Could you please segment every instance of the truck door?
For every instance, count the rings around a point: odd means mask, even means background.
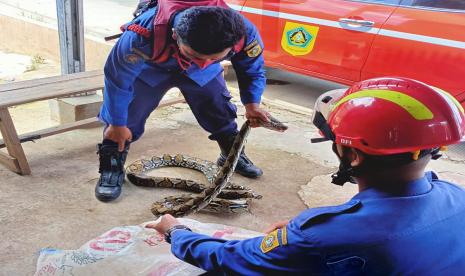
[[[359,1],[337,0],[246,0],[245,4],[240,11],[257,26],[265,43],[265,61],[271,66],[348,84],[360,80],[361,69],[365,62],[376,33],[396,8],[400,0],[375,0]]]
[[[384,75],[405,76],[425,82],[443,89],[465,102],[465,80],[465,0],[443,0],[439,1],[423,0],[404,0],[401,5],[389,18],[380,31],[374,42],[365,66],[362,71],[362,79]]]

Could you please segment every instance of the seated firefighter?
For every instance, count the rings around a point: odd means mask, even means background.
[[[359,82],[346,91],[331,91],[322,95],[318,100],[314,117],[314,123],[325,137],[318,140],[332,140],[333,150],[340,160],[339,171],[333,175],[333,183],[341,185],[349,181],[358,184],[359,192],[351,200],[341,205],[308,209],[289,221],[272,224],[266,236],[242,240],[223,240],[192,232],[170,215],[162,216],[160,223],[146,226],[163,233],[171,243],[172,253],[180,259],[217,275],[227,274],[254,275],[270,274],[335,275],[456,275],[465,271],[465,190],[453,184],[441,180],[433,173],[424,171],[429,161],[441,156],[437,153],[447,145],[457,143],[465,137],[465,117],[463,108],[453,97],[441,90],[416,81],[400,78],[380,78]]]
[[[268,113],[260,107],[261,97],[266,84],[263,54],[263,43],[255,26],[236,11],[232,10],[221,0],[185,1],[160,0],[156,1],[143,1],[142,8],[137,10],[135,19],[122,27],[124,32],[111,51],[104,68],[105,77],[104,100],[99,117],[106,124],[103,140],[98,146],[100,176],[95,189],[96,198],[104,202],[114,200],[120,196],[124,179],[124,165],[129,149],[129,144],[136,141],[143,135],[147,118],[156,109],[165,93],[171,88],[175,87],[179,88],[200,126],[210,134],[209,139],[217,142],[221,152],[216,164],[224,165],[228,153],[238,132],[236,120],[236,106],[230,101],[231,97],[222,74],[221,60],[230,60],[237,74],[241,100],[245,107],[245,116],[250,122],[251,127],[258,127],[260,121],[268,121]],[[254,178],[260,177],[263,172],[242,152],[235,171],[245,177]]]

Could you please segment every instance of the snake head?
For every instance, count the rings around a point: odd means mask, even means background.
[[[275,118],[273,116],[269,115],[268,117],[270,121],[268,122],[260,121],[260,125],[265,128],[269,128],[268,129],[280,132],[283,132],[287,130],[288,128],[289,127]]]
[[[251,211],[250,210],[250,206],[249,201],[243,201],[245,200],[239,201],[239,200],[234,203],[232,203],[228,206],[229,210],[229,212],[233,213],[237,213],[239,214],[247,212]]]

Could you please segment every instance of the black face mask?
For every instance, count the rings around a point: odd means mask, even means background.
[[[340,162],[338,171],[335,173],[331,175],[332,179],[332,183],[338,185],[342,186],[347,182],[353,183],[356,184],[356,180],[352,177],[356,175],[356,170],[355,168],[351,166],[350,161],[344,155],[340,157],[335,143],[333,143],[332,148],[333,152],[337,155]]]

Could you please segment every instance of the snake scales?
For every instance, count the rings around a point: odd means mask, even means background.
[[[254,198],[258,199],[262,197],[246,187],[228,183],[234,171],[247,137],[250,131],[250,121],[245,121],[236,137],[229,153],[223,166],[219,168],[215,163],[181,154],[173,155],[166,154],[162,156],[155,156],[150,159],[144,159],[138,160],[128,166],[126,170],[128,179],[135,185],[150,187],[161,187],[181,189],[199,193],[201,194],[187,194],[176,196],[170,196],[163,199],[152,204],[151,211],[156,217],[166,214],[170,214],[176,217],[186,216],[205,208],[206,211],[223,212],[240,212],[248,210],[250,200]],[[150,176],[144,174],[150,170],[167,166],[175,166],[193,169],[202,172],[206,177],[209,184],[208,186],[189,180],[174,178]],[[261,122],[260,126],[273,130],[282,132],[286,130],[287,126],[270,116],[270,122]]]

